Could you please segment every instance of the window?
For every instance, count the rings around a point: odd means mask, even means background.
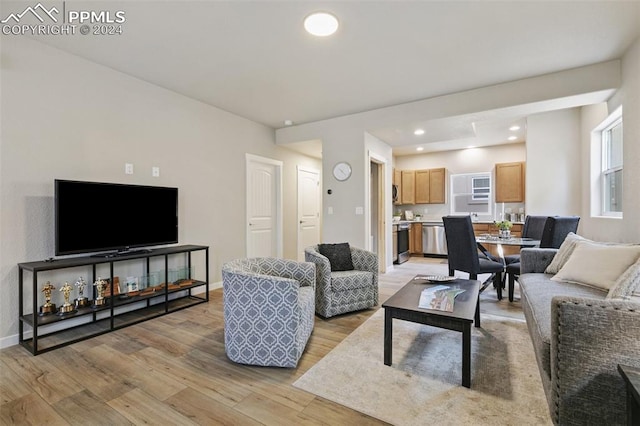
[[[623,207],[623,126],[621,110],[620,108],[612,114],[596,129],[596,133],[600,136],[600,152],[601,156],[599,177],[600,195],[600,214],[603,216],[618,217],[622,217]]]
[[[490,172],[482,173],[456,174],[450,175],[450,183],[449,187],[450,193],[450,214],[456,215],[457,214],[464,215],[485,216],[486,221],[491,218],[491,207],[492,181]]]
[[[488,201],[490,193],[490,177],[472,177],[472,200],[476,201],[479,200]]]

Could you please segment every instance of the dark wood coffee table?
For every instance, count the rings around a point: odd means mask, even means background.
[[[470,387],[471,337],[471,324],[475,321],[475,326],[480,328],[479,297],[480,281],[474,280],[458,279],[444,283],[432,283],[425,280],[417,280],[413,279],[381,305],[385,310],[384,347],[384,365],[392,365],[392,322],[394,318],[456,331],[462,332],[462,385],[468,388]],[[422,289],[441,284],[456,288],[467,290],[458,295],[455,300],[453,312],[418,308],[418,305]]]

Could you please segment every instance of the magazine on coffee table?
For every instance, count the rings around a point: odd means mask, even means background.
[[[419,307],[425,309],[434,309],[449,312],[453,312],[454,308],[454,301],[456,296],[464,292],[464,289],[457,288],[453,288],[443,285],[438,285],[433,287],[427,288],[422,291],[419,302]]]

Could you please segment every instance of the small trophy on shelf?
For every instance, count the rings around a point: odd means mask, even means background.
[[[93,284],[96,288],[97,292],[97,296],[94,301],[93,308],[98,308],[104,306],[105,304],[104,292],[108,284],[107,281],[102,279],[99,277]]]
[[[79,278],[75,283],[75,285],[78,289],[78,297],[75,301],[75,307],[77,308],[81,308],[88,307],[89,305],[89,300],[88,298],[84,296],[84,290],[86,286],[86,284],[85,280],[81,277],[79,277]]]
[[[53,303],[51,303],[51,292],[56,289],[48,280],[42,290],[45,296],[45,303],[40,307],[40,311],[39,315],[47,315],[52,314],[56,312],[56,305]]]
[[[63,292],[64,298],[64,303],[59,310],[58,315],[63,315],[75,312],[74,306],[70,302],[70,294],[73,288],[68,282],[65,282],[64,286],[59,289],[59,291]]]

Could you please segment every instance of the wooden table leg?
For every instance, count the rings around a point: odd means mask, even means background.
[[[384,364],[388,366],[392,364],[392,318],[391,313],[389,308],[385,308],[385,314],[384,337]]]
[[[471,328],[470,323],[466,323],[463,325],[462,338],[462,386],[470,388],[471,365]]]

